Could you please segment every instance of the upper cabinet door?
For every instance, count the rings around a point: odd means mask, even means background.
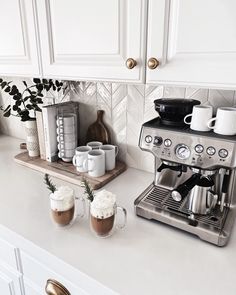
[[[34,12],[33,0],[0,0],[0,36],[1,40],[0,45],[0,75],[4,76],[39,76],[39,68],[37,47],[36,38],[37,40]]]
[[[145,38],[147,10],[146,9],[146,0],[69,0],[65,1],[59,0],[42,0],[37,1],[43,70],[43,75],[47,77],[57,77],[67,79],[94,80],[106,80],[121,81],[144,82],[144,59],[146,43]],[[127,65],[134,68],[129,69],[126,64],[127,58],[133,58]]]
[[[154,69],[147,68],[147,83],[156,83],[182,85],[190,85],[224,88],[236,88],[236,19],[235,15],[236,9],[236,0],[230,0],[149,0],[149,13],[148,36],[147,59],[154,57],[161,63]],[[150,67],[154,64],[150,62]]]

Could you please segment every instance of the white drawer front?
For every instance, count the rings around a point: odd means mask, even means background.
[[[0,294],[4,294],[18,295],[22,295],[24,294],[23,287],[23,279],[21,274],[13,269],[6,265],[1,263],[0,266]],[[8,290],[4,292],[3,291],[3,290]]]
[[[34,285],[31,281],[26,278],[24,279],[25,295],[45,295],[45,292],[43,292],[43,293],[38,290],[37,286]]]
[[[19,270],[17,259],[18,260],[17,256],[18,254],[18,249],[9,243],[4,240],[0,239],[0,261],[2,261],[13,267],[15,269]]]
[[[15,294],[12,292],[14,292],[11,279],[7,277],[7,276],[0,272],[0,286],[1,294],[7,295],[11,295]]]
[[[25,278],[29,281],[32,281],[33,284],[36,285],[40,293],[45,294],[45,286],[48,279],[55,279],[68,289],[71,294],[72,295],[91,295],[86,292],[79,287],[74,285],[70,281],[59,275],[46,266],[42,264],[36,260],[32,257],[22,251],[21,254],[21,258],[23,270],[24,278]],[[79,286],[79,281],[78,284]]]

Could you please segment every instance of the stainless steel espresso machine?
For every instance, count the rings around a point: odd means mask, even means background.
[[[163,124],[159,117],[143,124],[140,135],[139,146],[143,151],[151,152],[155,158],[155,166],[154,181],[135,201],[135,211],[138,216],[159,221],[194,234],[204,240],[219,246],[224,246],[228,242],[234,222],[236,213],[235,209],[236,199],[235,183],[236,159],[236,136],[224,136],[216,134],[212,132],[200,132],[194,131],[185,126],[174,126]]]

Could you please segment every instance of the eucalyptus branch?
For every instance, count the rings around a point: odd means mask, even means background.
[[[94,193],[88,181],[84,178],[82,182],[82,184],[83,184],[85,188],[84,193],[89,201],[92,202],[94,199]]]
[[[50,192],[53,193],[57,190],[56,187],[52,182],[48,174],[45,174],[44,178],[44,182],[47,186],[48,190],[52,191]]]

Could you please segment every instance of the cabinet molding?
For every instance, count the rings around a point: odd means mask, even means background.
[[[0,56],[0,61],[1,75],[24,76],[39,76],[39,67],[37,41],[37,35],[34,10],[35,0],[12,0],[10,1],[2,1],[0,15],[0,33],[1,37]]]
[[[75,78],[82,80],[111,80],[140,82],[144,82],[145,62],[146,32],[147,4],[147,0],[103,0],[99,1],[91,0],[87,1],[79,0],[70,0],[66,2],[58,2],[54,0],[46,0],[37,2],[37,12],[38,10],[43,70],[43,75],[47,77],[59,77],[67,79],[71,79]],[[127,69],[126,64],[126,60],[130,57],[137,61],[137,66],[131,70]],[[61,22],[63,15],[65,15],[63,25]]]
[[[196,1],[192,0],[187,1],[181,0],[149,0],[149,7],[148,39],[147,44],[147,58],[154,57],[160,61],[160,66],[154,71],[147,69],[147,83],[155,83],[178,85],[189,85],[203,87],[207,87],[232,89],[236,89],[236,77],[235,73],[236,63],[236,43],[235,39],[236,31],[236,20],[233,14],[228,13],[236,10],[236,2],[232,0],[225,0],[223,6],[221,1],[205,0]]]

